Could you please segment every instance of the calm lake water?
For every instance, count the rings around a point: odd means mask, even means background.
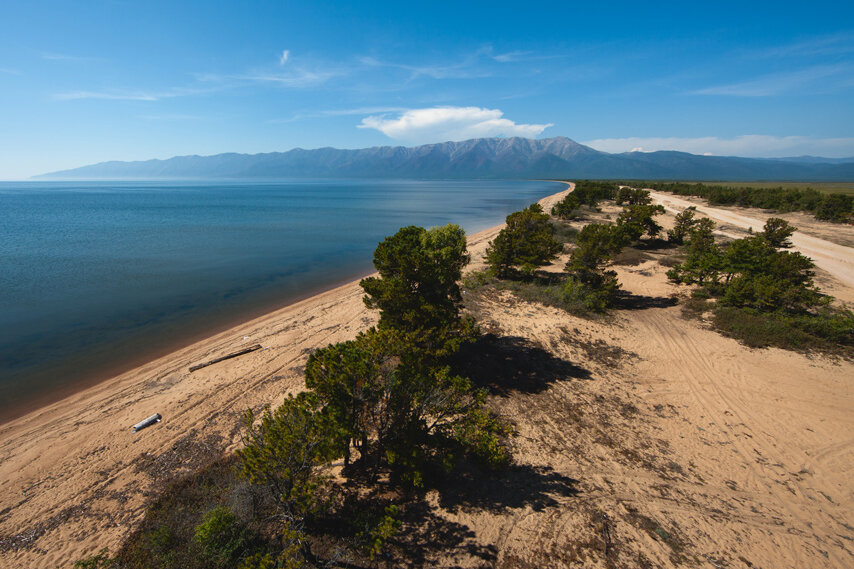
[[[440,181],[288,180],[281,181],[127,182],[0,182],[0,421],[91,382],[303,296],[370,272],[373,251],[379,241],[406,225],[432,226],[455,222],[471,233],[501,223],[506,215],[565,187],[560,183],[521,181]]]

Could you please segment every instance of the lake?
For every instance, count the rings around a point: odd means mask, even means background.
[[[248,181],[207,181],[182,182],[0,182],[0,420],[4,420],[235,324],[372,271],[372,253],[378,242],[404,225],[436,226],[455,222],[471,233],[501,223],[506,215],[565,187],[561,183],[535,181],[302,180]]]

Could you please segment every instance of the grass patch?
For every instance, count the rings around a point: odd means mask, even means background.
[[[473,271],[464,277],[463,284],[465,291],[475,293],[480,289],[488,288],[509,291],[522,300],[541,304],[561,309],[573,315],[585,318],[592,318],[602,315],[590,308],[583,295],[569,294],[566,286],[569,275],[558,273],[550,273],[541,271],[530,277],[523,279],[499,279],[489,270]]]
[[[573,243],[579,231],[568,223],[558,220],[551,220],[551,224],[553,228],[553,235],[560,243]]]
[[[653,259],[653,257],[646,253],[632,247],[625,247],[619,254],[614,257],[613,264],[624,266],[636,266],[641,264],[646,261]]]
[[[758,348],[771,346],[796,351],[818,351],[839,354],[849,358],[854,356],[854,313],[848,310],[826,309],[814,314],[805,314],[793,315],[778,313],[759,313],[748,309],[720,306],[714,310],[713,325],[724,335],[738,339],[748,346]]]

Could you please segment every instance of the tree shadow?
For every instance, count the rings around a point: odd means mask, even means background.
[[[491,393],[505,397],[515,393],[537,393],[543,391],[553,382],[571,378],[590,379],[591,373],[587,370],[555,356],[547,350],[534,345],[525,338],[514,336],[499,336],[492,334],[485,334],[474,343],[463,347],[458,353],[452,363],[455,372],[469,378],[476,386],[488,388]]]
[[[652,296],[640,295],[629,293],[621,290],[618,294],[613,307],[620,310],[644,310],[654,308],[664,308],[674,306],[678,304],[678,300],[676,297]]]
[[[643,251],[659,251],[669,249],[676,249],[677,247],[666,239],[657,238],[640,239],[638,242],[632,245],[632,248]]]
[[[435,508],[424,499],[406,505],[404,517],[404,530],[393,538],[393,550],[388,553],[395,566],[422,567],[429,565],[432,560],[438,557],[448,557],[449,553],[464,553],[487,562],[496,560],[498,551],[494,544],[485,545],[477,542],[475,532],[467,525],[443,518],[435,513]]]
[[[560,505],[559,498],[568,498],[577,496],[580,492],[577,486],[580,481],[556,472],[551,467],[514,464],[500,471],[484,473],[473,467],[456,469],[453,474],[433,485],[440,493],[440,505],[450,511],[465,508],[498,511],[507,508],[516,508],[529,507],[535,511]]]

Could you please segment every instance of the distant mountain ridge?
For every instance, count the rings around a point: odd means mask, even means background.
[[[38,179],[177,179],[210,178],[311,178],[324,177],[383,178],[586,178],[619,179],[850,181],[854,179],[854,159],[829,159],[813,157],[766,159],[696,155],[677,151],[610,153],[598,151],[565,137],[535,139],[515,138],[484,138],[424,145],[415,147],[389,146],[350,150],[327,147],[309,150],[299,148],[284,152],[253,154],[228,153],[209,156],[179,156],[167,159],[129,162],[111,161],[40,175]]]

